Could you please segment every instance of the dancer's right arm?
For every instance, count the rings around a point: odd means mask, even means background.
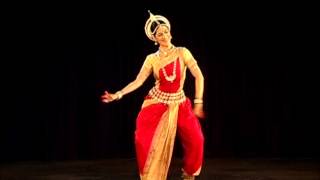
[[[101,97],[103,102],[107,103],[112,102],[112,101],[121,99],[123,95],[125,95],[135,90],[141,86],[149,76],[150,75],[152,71],[152,67],[151,60],[150,56],[147,56],[147,57],[137,76],[135,80],[131,82],[123,88],[115,93],[108,93],[106,90],[104,93]]]

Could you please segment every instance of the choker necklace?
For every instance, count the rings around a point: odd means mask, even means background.
[[[170,54],[175,47],[174,45],[170,45],[172,46],[166,50],[161,50],[159,47],[159,54],[162,54],[166,57]]]

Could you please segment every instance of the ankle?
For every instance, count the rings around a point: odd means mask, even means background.
[[[183,172],[181,178],[184,180],[195,180],[195,176],[186,174],[187,173]]]

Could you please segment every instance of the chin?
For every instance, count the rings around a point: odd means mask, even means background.
[[[162,42],[161,44],[164,46],[169,46],[170,44],[170,42]]]

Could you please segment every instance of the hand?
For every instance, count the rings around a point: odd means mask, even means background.
[[[118,95],[110,93],[109,94],[106,90],[102,96],[101,95],[102,101],[102,102],[107,103],[109,103],[113,101],[118,99]]]
[[[202,103],[200,104],[201,103],[196,103],[195,105],[194,103],[193,111],[194,113],[197,117],[202,119],[205,118],[205,114],[203,110],[203,104]]]

